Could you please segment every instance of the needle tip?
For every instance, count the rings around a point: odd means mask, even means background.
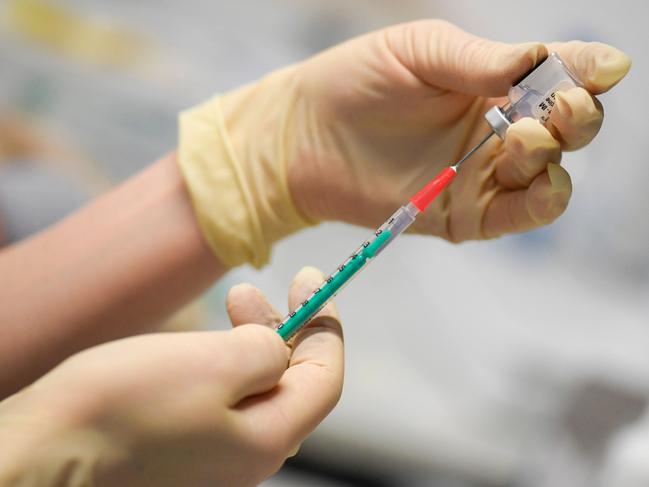
[[[485,143],[488,141],[491,136],[496,132],[491,131],[485,135],[470,151],[455,164],[453,166],[456,170],[468,159]]]

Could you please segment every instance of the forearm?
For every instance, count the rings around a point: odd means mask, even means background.
[[[206,245],[195,220],[190,200],[175,162],[175,155],[169,155],[52,228],[0,253],[0,297],[0,397],[5,397],[30,382],[74,352],[102,342],[147,331],[203,290],[226,271]]]

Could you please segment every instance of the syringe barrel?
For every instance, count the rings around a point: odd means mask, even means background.
[[[531,117],[543,123],[548,121],[552,110],[555,104],[555,95],[557,91],[564,91],[582,84],[579,79],[569,68],[556,52],[552,52],[545,60],[511,87],[508,94],[509,104],[504,107],[494,107],[485,114],[486,119],[492,127],[495,133],[504,139],[506,131],[509,125],[524,117]]]
[[[347,284],[370,262],[380,254],[397,236],[403,232],[413,223],[420,211],[412,202],[400,208],[366,240],[357,248],[351,256],[340,265],[299,305],[293,310],[277,325],[276,330],[284,340],[288,340],[303,326],[310,320]]]

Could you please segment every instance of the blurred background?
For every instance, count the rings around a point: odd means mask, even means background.
[[[338,407],[287,465],[264,486],[367,486],[514,487],[649,486],[649,245],[649,156],[646,141],[649,125],[641,111],[646,99],[649,3],[572,1],[366,0],[111,1],[91,0],[3,0],[0,4],[0,234],[6,243],[15,241],[55,221],[101,191],[130,176],[176,145],[176,113],[218,92],[228,90],[355,35],[393,23],[428,17],[445,18],[476,34],[503,41],[584,39],[610,43],[629,53],[635,62],[629,76],[612,93],[601,96],[607,114],[601,133],[589,147],[563,157],[575,183],[572,203],[564,217],[546,229],[493,241],[454,246],[435,239],[407,235],[337,299],[346,328],[347,360],[345,391]],[[262,288],[280,306],[293,273],[308,263],[328,271],[367,234],[367,230],[340,224],[328,224],[297,234],[276,246],[272,264],[260,272],[242,268],[231,273],[175,320],[182,324],[227,327],[223,296],[232,284],[246,280]],[[430,269],[435,269],[438,279],[429,281]]]

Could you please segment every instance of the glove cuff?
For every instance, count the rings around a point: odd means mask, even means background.
[[[288,187],[287,172],[287,154],[294,144],[293,114],[296,97],[296,67],[290,67],[272,74],[260,81],[225,95],[217,97],[182,113],[180,119],[178,162],[190,194],[200,227],[213,252],[226,265],[232,268],[247,262],[259,268],[268,262],[273,242],[313,223],[300,214],[294,204]]]

